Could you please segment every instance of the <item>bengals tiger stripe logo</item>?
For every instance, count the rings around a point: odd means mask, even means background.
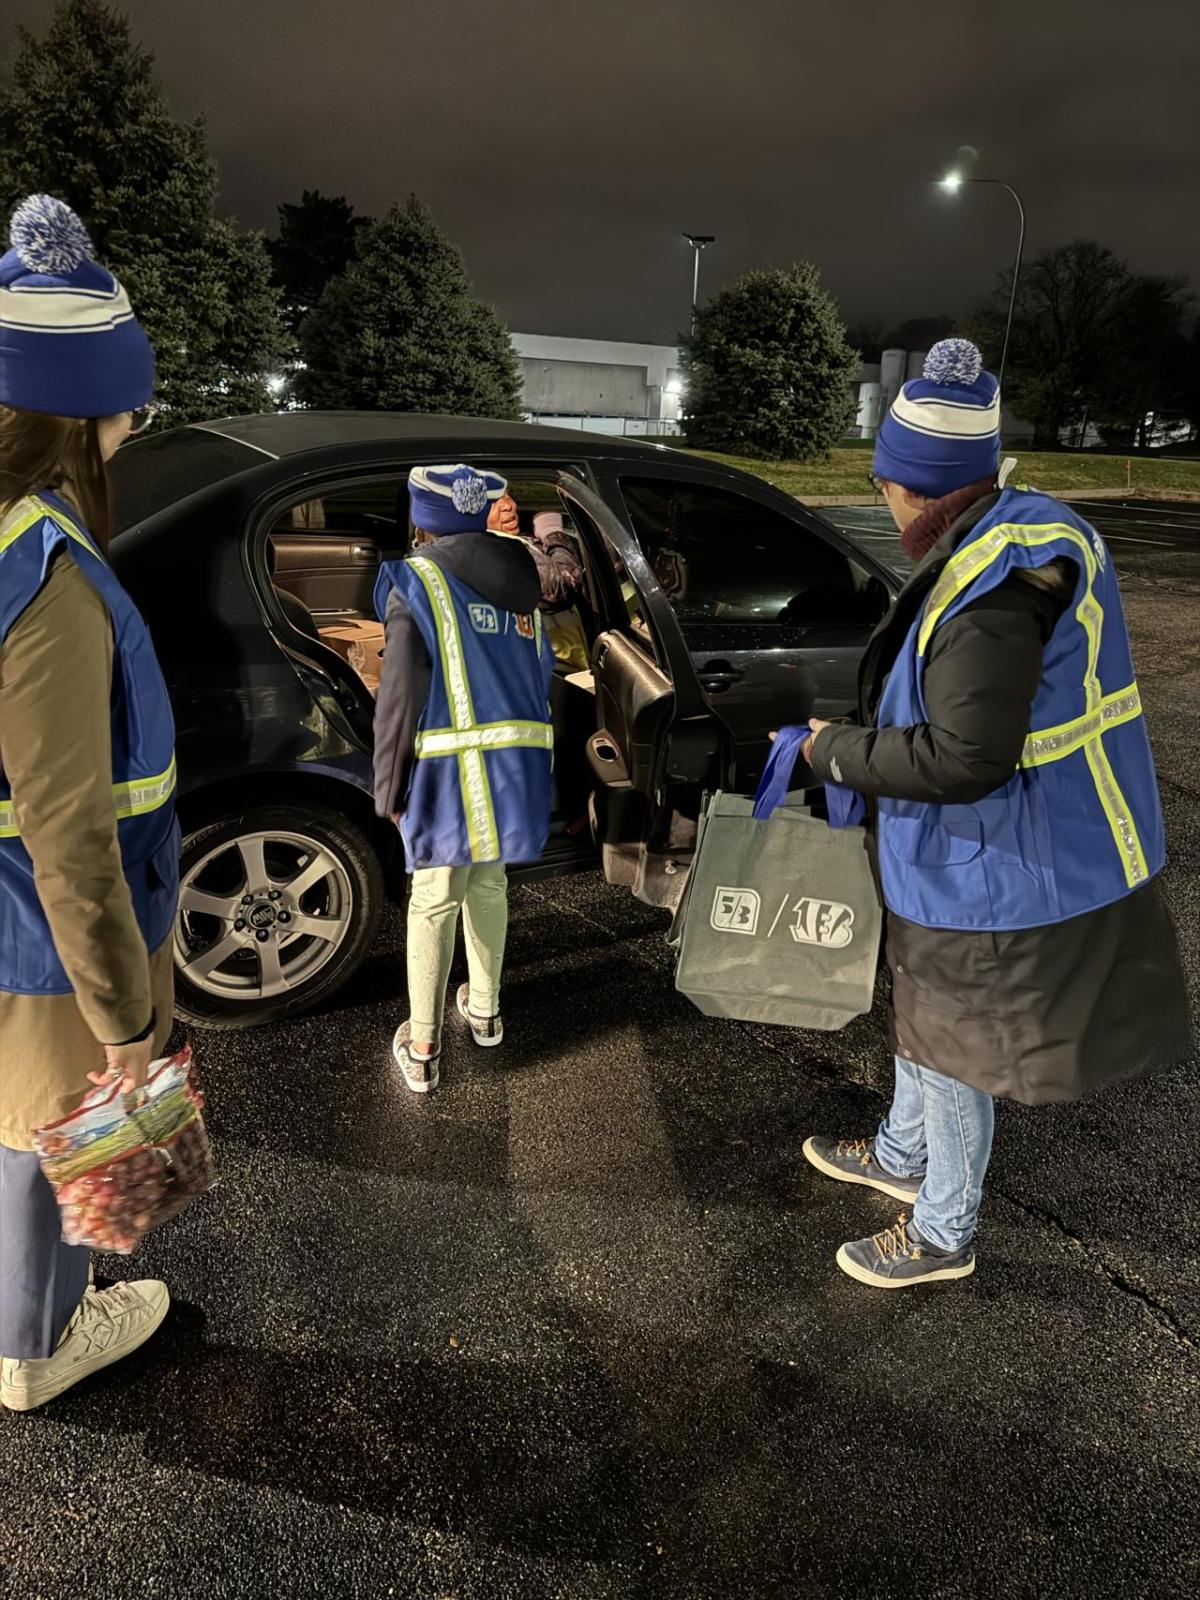
[[[531,640],[535,637],[535,631],[533,618],[531,614],[516,614],[516,629],[521,636]]]

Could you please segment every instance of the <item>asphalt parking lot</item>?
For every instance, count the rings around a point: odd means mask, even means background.
[[[876,1296],[835,1271],[836,1246],[892,1221],[894,1201],[822,1182],[799,1154],[807,1133],[869,1134],[883,1109],[888,1066],[879,1012],[832,1036],[703,1019],[674,991],[662,917],[587,873],[514,891],[502,1050],[481,1053],[451,1034],[438,1094],[423,1102],[396,1085],[387,1048],[403,1009],[399,916],[336,1010],[252,1034],[196,1037],[223,1184],[129,1260],[100,1260],[101,1276],[163,1275],[176,1300],[168,1325],[142,1353],[37,1414],[0,1414],[0,1592],[14,1600],[136,1596],[543,1597],[721,1596],[894,1597],[1192,1596],[1199,1580],[1200,1304],[1196,1064],[1071,1108],[1001,1107],[975,1276],[959,1285]],[[1105,530],[1122,579],[1161,780],[1172,855],[1166,882],[1198,999],[1200,906],[1200,507],[1092,503],[1084,510]],[[838,519],[885,548],[877,514],[849,508]]]

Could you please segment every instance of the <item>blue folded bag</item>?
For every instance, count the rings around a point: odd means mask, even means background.
[[[754,817],[760,819],[768,818],[784,801],[791,788],[794,767],[802,744],[812,731],[808,725],[782,727],[778,732],[762,774],[755,797]],[[824,786],[830,827],[839,828],[860,824],[865,816],[865,801],[861,794],[843,785],[826,782]]]

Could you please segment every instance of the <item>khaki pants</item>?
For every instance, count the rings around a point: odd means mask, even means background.
[[[499,1011],[499,992],[507,929],[507,877],[503,862],[468,866],[419,869],[412,874],[407,930],[407,963],[412,1041],[438,1046],[459,912],[462,908],[470,985],[469,1008],[479,1016],[491,1016]]]

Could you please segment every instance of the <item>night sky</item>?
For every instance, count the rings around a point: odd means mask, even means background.
[[[222,206],[250,225],[273,228],[275,205],[308,187],[345,195],[367,213],[418,190],[464,252],[477,285],[517,330],[670,342],[688,319],[691,260],[681,229],[718,235],[702,264],[702,295],[752,267],[814,259],[849,320],[962,312],[1012,257],[1016,215],[1004,192],[979,186],[950,201],[929,184],[966,144],[979,150],[977,174],[1004,177],[1025,196],[1031,249],[1093,235],[1145,271],[1200,275],[1197,169],[1200,134],[1200,31],[1195,0],[1022,0],[839,4],[837,0],[434,0],[127,0],[136,36],[154,51],[176,111],[206,115],[222,181]],[[17,21],[41,29],[53,10],[50,0],[3,0],[0,46],[7,56]]]

